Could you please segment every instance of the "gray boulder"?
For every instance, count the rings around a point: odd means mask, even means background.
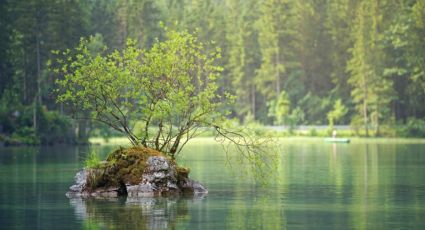
[[[66,194],[68,198],[89,197],[117,197],[122,195],[126,195],[130,198],[147,197],[165,196],[183,194],[207,194],[208,192],[204,186],[197,182],[188,178],[188,171],[184,171],[183,173],[179,173],[175,165],[163,156],[150,156],[147,159],[141,174],[131,175],[127,175],[139,170],[131,170],[126,175],[122,175],[123,170],[121,170],[115,165],[101,169],[84,169],[78,172],[75,177],[75,184],[70,187],[70,191]],[[93,181],[96,181],[95,186],[93,186]]]

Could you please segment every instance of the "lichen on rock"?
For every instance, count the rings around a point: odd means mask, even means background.
[[[204,186],[188,177],[189,171],[187,168],[179,167],[174,160],[155,150],[141,147],[132,147],[126,149],[120,148],[108,156],[107,160],[96,168],[89,168],[83,169],[76,174],[75,179],[76,184],[71,186],[69,191],[66,195],[69,197],[114,197],[127,195],[129,197],[140,197],[163,196],[175,194],[188,193],[192,194],[208,192]]]

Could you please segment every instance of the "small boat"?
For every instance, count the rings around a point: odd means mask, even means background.
[[[349,143],[350,141],[350,139],[346,138],[325,138],[324,141],[327,142],[342,143]]]

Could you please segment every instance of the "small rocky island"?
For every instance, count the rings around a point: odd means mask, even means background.
[[[76,184],[72,185],[66,195],[69,198],[84,197],[116,197],[120,196],[137,197],[169,196],[171,195],[208,193],[205,187],[188,177],[189,169],[178,166],[174,160],[158,151],[152,149],[141,147],[119,148],[108,156],[107,160],[102,162],[97,167],[91,168],[85,168],[78,172],[75,177]]]

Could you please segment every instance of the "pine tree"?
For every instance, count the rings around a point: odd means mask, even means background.
[[[330,0],[326,5],[326,17],[324,25],[326,29],[326,34],[331,40],[330,48],[326,53],[330,59],[330,76],[332,81],[335,86],[335,93],[343,100],[349,100],[350,96],[351,86],[347,83],[349,76],[346,70],[346,65],[351,55],[349,48],[353,46],[352,36],[350,36],[350,32],[351,26],[355,17],[355,10],[351,10],[356,8],[357,1],[353,0]]]
[[[295,75],[299,70],[299,61],[296,56],[297,49],[299,46],[299,39],[296,27],[299,20],[299,13],[297,5],[297,1],[289,0],[266,0],[259,3],[259,17],[256,23],[258,34],[258,40],[261,57],[261,64],[259,68],[256,72],[255,83],[258,90],[266,102],[263,106],[269,104],[269,107],[273,105],[272,100],[277,100],[285,85],[285,81],[288,80],[288,76]],[[268,111],[271,108],[266,108],[262,110]]]
[[[12,71],[10,60],[8,53],[10,49],[11,44],[11,40],[10,35],[12,31],[12,22],[10,19],[10,6],[11,4],[9,0],[2,0],[0,6],[0,31],[2,31],[0,34],[0,60],[2,60],[0,63],[0,98],[2,98],[3,94],[6,89],[12,89]]]
[[[375,135],[379,135],[379,128],[381,119],[385,110],[388,108],[391,97],[392,89],[392,82],[383,76],[383,63],[384,55],[382,47],[382,13],[380,9],[379,1],[362,1],[359,5],[353,31],[354,46],[351,51],[353,56],[349,61],[347,67],[351,75],[349,81],[353,88],[352,92],[353,100],[357,107],[358,111],[362,114],[365,131],[367,137],[369,134],[369,125],[375,126]]]
[[[255,19],[257,5],[255,1],[227,0],[226,5],[227,13],[226,17],[227,55],[228,59],[227,66],[228,75],[231,79],[232,87],[236,96],[237,101],[235,111],[241,119],[250,114],[256,119],[256,88],[254,80],[255,74],[255,69],[258,68],[259,58],[258,52],[257,33],[253,26]]]
[[[137,39],[136,40],[141,47],[150,47],[154,40],[160,36],[160,29],[161,13],[159,8],[154,0],[118,0],[117,3],[116,17],[118,24],[117,37],[119,41],[119,47],[122,48],[125,46],[127,38]]]

